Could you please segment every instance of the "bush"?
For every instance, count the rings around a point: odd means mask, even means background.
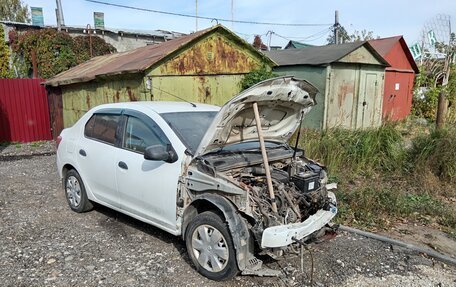
[[[276,74],[272,73],[271,69],[270,68],[266,66],[262,66],[262,67],[251,72],[244,76],[244,77],[241,82],[241,86],[242,90],[244,90],[260,82],[277,76]]]
[[[90,59],[88,43],[87,37],[76,37],[74,40],[67,32],[60,32],[53,29],[41,29],[39,30],[30,30],[18,35],[14,30],[10,32],[11,47],[15,55],[15,60],[20,59],[25,65],[29,72],[32,68],[32,53],[35,53],[39,76],[46,79]],[[92,36],[94,51],[94,56],[112,53],[116,50],[102,39],[96,36]]]

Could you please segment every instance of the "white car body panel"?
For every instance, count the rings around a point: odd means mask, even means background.
[[[252,106],[253,103],[257,103],[260,115],[263,137],[265,141],[273,141],[286,143],[297,129],[304,114],[310,111],[311,107],[316,104],[315,99],[318,90],[305,80],[297,80],[291,77],[281,77],[264,81],[242,92],[233,98],[223,106],[215,118],[201,142],[194,156],[198,156],[229,144],[258,139],[257,128]]]
[[[328,191],[328,197],[332,198],[333,205],[329,211],[323,210],[319,210],[304,221],[300,223],[274,226],[265,229],[263,233],[261,245],[262,248],[275,248],[287,246],[293,243],[293,238],[300,240],[319,230],[331,221],[337,213],[336,200],[334,193]]]
[[[187,156],[184,152],[186,148],[173,131],[158,113],[196,111],[218,111],[219,107],[199,103],[195,109],[190,103],[168,102],[146,102],[136,103],[109,104],[101,105],[89,111],[72,127],[63,130],[61,134],[62,140],[57,151],[57,165],[60,178],[63,179],[63,166],[72,165],[79,173],[84,183],[89,200],[96,202],[155,226],[175,235],[180,235],[181,231],[176,212],[176,198],[177,186],[183,162]],[[106,144],[84,136],[84,128],[86,123],[92,115],[102,109],[129,109],[141,112],[156,122],[172,144],[179,158],[176,162],[170,164],[162,162],[145,160],[143,155]],[[118,167],[119,160],[125,161],[130,169],[126,171]],[[82,149],[87,153],[86,157],[82,156],[78,151]],[[125,204],[126,201],[135,204]],[[110,173],[113,177],[109,177]]]

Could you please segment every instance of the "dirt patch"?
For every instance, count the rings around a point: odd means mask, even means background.
[[[415,245],[434,249],[436,251],[450,256],[456,259],[456,242],[445,233],[437,229],[429,227],[414,223],[408,224],[400,224],[395,227],[390,229],[386,232],[379,232],[382,234],[389,237],[414,244]]]

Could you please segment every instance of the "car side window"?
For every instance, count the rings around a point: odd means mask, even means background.
[[[146,147],[154,145],[165,145],[165,146],[169,143],[166,137],[160,128],[151,120],[151,123],[148,125],[141,120],[133,116],[129,116],[126,123],[125,132],[122,144],[122,148],[143,154],[146,148]]]
[[[120,115],[110,114],[94,114],[86,124],[85,128],[84,133],[86,137],[101,141],[115,146],[116,138],[116,133],[117,127],[121,117]]]

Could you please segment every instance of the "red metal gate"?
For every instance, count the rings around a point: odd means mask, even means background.
[[[41,85],[42,79],[0,79],[0,142],[10,142],[14,141],[21,142],[29,142],[41,140],[48,140],[52,139],[51,135],[48,104],[46,92],[45,88]]]

